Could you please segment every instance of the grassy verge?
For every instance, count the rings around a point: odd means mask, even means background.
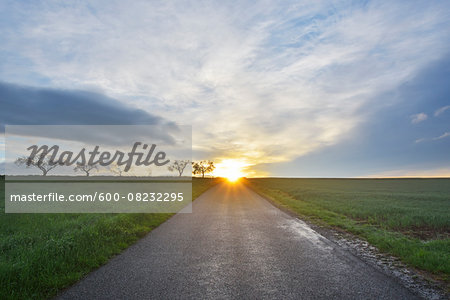
[[[357,235],[363,238],[381,250],[398,257],[408,264],[417,268],[428,271],[448,282],[450,277],[450,179],[388,179],[384,180],[374,179],[298,179],[264,178],[245,180],[247,184],[257,192],[270,199],[276,203],[318,224],[339,228]]]
[[[0,291],[0,299],[43,299],[55,295],[57,291],[72,284],[94,269],[105,263],[114,255],[119,253],[169,218],[172,214],[4,214],[4,180],[0,178],[0,277],[2,284]],[[216,180],[194,178],[192,189],[194,199],[217,182]]]
[[[203,178],[193,177],[192,194],[193,200],[194,200],[207,190],[216,184],[222,181],[224,180],[220,178],[213,178],[215,179],[209,178]]]

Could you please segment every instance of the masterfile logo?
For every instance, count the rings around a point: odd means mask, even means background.
[[[5,209],[6,213],[89,212],[176,212],[184,207],[188,207],[182,212],[190,212],[189,205],[191,201],[191,129],[188,125],[165,128],[142,125],[121,126],[123,125],[27,126],[15,125],[6,127],[6,192]],[[173,165],[184,165],[183,170],[174,169]]]

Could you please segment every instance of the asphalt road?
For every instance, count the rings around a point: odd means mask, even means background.
[[[193,214],[177,214],[134,245],[60,295],[61,299],[218,299],[409,299],[417,298],[392,278],[371,267],[313,230],[303,222],[277,209],[264,199],[241,184],[231,184],[223,183],[211,189],[193,202]]]

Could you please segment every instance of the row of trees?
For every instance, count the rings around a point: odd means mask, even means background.
[[[20,166],[24,166],[28,168],[33,167],[37,168],[41,171],[43,176],[47,176],[47,173],[59,166],[63,166],[63,164],[57,163],[50,163],[48,158],[41,160],[36,157],[32,160],[27,157],[20,157],[15,161],[16,165]],[[192,162],[192,173],[195,175],[200,175],[203,177],[208,174],[212,173],[215,168],[214,163],[211,161],[202,160],[204,161]],[[170,172],[177,172],[179,176],[182,176],[185,169],[191,162],[188,160],[175,160],[172,164],[167,167]],[[84,172],[88,176],[94,171],[98,171],[99,169],[97,165],[83,164],[85,165],[77,165],[74,169],[75,172]],[[123,170],[120,165],[112,165],[108,168],[110,172],[122,177]]]
[[[203,160],[202,161],[192,162],[192,173],[195,175],[202,175],[202,179],[206,174],[210,174],[214,171],[215,167],[213,161],[209,161]],[[186,167],[190,162],[189,160],[175,160],[168,168],[169,171],[177,171],[180,177],[183,173]]]

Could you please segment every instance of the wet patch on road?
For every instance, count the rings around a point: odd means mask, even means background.
[[[359,238],[349,233],[329,228],[325,228],[308,222],[304,222],[324,236],[344,249],[348,251],[366,263],[388,275],[395,278],[399,281],[406,287],[414,293],[425,299],[436,300],[450,299],[449,286],[439,281],[431,279],[427,276],[420,273],[420,271],[409,267],[399,260],[399,259],[385,253],[380,252],[377,248],[371,245],[366,241]]]

